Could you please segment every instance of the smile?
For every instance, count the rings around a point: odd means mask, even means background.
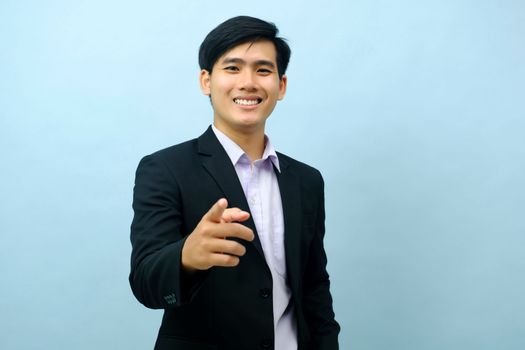
[[[234,102],[235,103],[239,105],[250,106],[256,105],[262,102],[262,99],[259,98],[255,99],[245,99],[237,98],[233,100]]]

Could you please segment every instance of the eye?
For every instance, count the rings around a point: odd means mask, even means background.
[[[273,73],[272,70],[265,68],[261,68],[257,70],[257,72],[263,75],[268,75]]]
[[[228,66],[224,67],[224,70],[229,71],[235,72],[240,70],[239,69],[237,66],[236,66]]]

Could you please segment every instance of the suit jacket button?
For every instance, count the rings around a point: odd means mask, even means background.
[[[272,348],[272,339],[268,338],[266,338],[261,341],[261,347],[264,349],[268,349]]]
[[[267,289],[268,288],[265,288],[261,289],[259,293],[261,297],[265,299],[269,297],[271,294],[271,290]]]

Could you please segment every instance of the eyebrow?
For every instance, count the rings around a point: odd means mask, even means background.
[[[220,63],[225,64],[229,64],[233,63],[238,64],[247,64],[245,63],[247,62],[240,58],[234,58],[226,58]],[[253,62],[255,66],[268,66],[275,69],[275,65],[272,61],[266,60],[257,60]]]

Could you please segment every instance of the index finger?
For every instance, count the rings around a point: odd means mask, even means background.
[[[225,210],[226,209],[228,204],[226,199],[225,198],[221,198],[214,204],[204,216],[204,218],[217,223],[221,222],[222,215]]]

